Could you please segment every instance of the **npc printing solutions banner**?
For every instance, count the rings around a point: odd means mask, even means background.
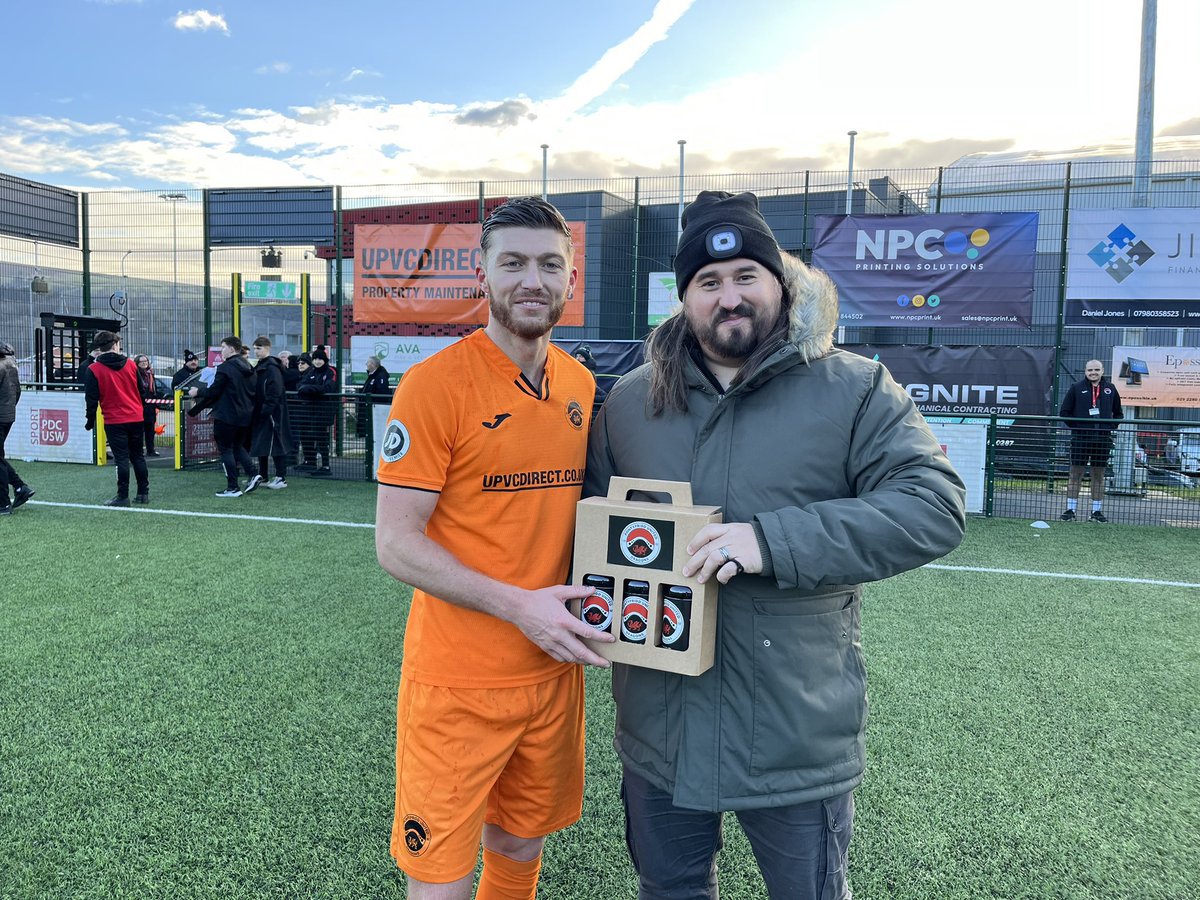
[[[1071,210],[1068,231],[1068,268],[1064,325],[1105,326],[1200,327],[1200,212],[1193,208],[1135,208],[1100,210]]]
[[[972,213],[917,216],[817,216],[813,265],[825,271],[838,286],[840,305],[839,325],[872,327],[901,326],[942,327],[1027,327],[1031,325],[1038,213]]]

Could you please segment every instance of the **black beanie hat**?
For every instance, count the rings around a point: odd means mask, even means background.
[[[327,363],[329,360],[328,354],[323,347],[319,346],[310,353],[311,359],[319,359]]]
[[[198,360],[198,356],[190,350],[185,349],[183,358],[185,363],[195,360]]]
[[[746,192],[735,195],[722,191],[703,191],[684,209],[681,233],[674,263],[678,296],[682,299],[690,281],[701,268],[710,262],[736,258],[750,259],[763,265],[783,282],[783,263],[779,245],[759,210],[758,198],[754,194]]]
[[[306,365],[311,365],[312,361],[312,356],[308,353],[301,353],[298,358],[298,363],[302,363]]]

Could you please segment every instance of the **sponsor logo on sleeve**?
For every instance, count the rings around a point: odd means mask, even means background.
[[[384,463],[393,463],[404,457],[410,448],[410,438],[406,426],[398,419],[390,419],[384,434],[382,445],[381,456]]]

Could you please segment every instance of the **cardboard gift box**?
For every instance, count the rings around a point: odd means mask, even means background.
[[[608,496],[583,499],[577,505],[572,582],[598,588],[592,599],[570,601],[571,612],[598,629],[608,631],[618,639],[613,643],[589,643],[598,654],[611,661],[688,675],[699,675],[713,665],[716,629],[716,605],[719,583],[712,577],[703,586],[679,574],[689,557],[685,546],[703,526],[723,521],[721,507],[693,506],[690,483],[614,477],[610,481]],[[630,492],[668,494],[671,503],[628,500]]]

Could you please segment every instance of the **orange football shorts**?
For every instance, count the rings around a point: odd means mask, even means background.
[[[417,880],[434,883],[453,882],[471,872],[476,864],[485,821],[521,838],[542,837],[576,822],[581,816],[584,775],[584,698],[583,667],[575,665],[555,679],[533,685],[490,689],[467,689],[430,686],[401,678],[397,703],[396,798],[390,851],[400,869]]]

